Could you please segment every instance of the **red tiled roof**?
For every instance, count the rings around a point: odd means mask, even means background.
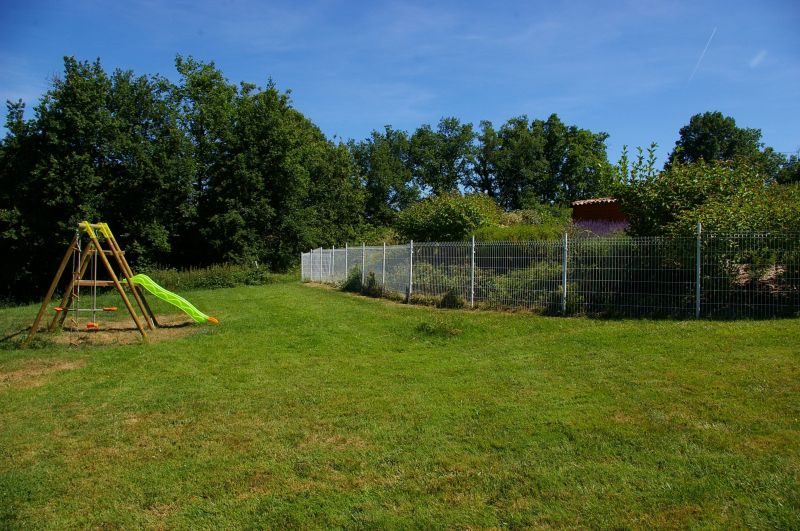
[[[596,198],[581,200],[574,201],[570,204],[573,206],[577,206],[591,204],[616,203],[618,199],[614,198],[610,198],[606,197],[607,198]]]

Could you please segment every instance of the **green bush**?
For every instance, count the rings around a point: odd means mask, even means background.
[[[488,287],[487,294],[490,305],[502,308],[522,305],[548,313],[556,313],[560,311],[562,270],[560,263],[542,261],[534,263],[529,267],[515,269],[503,275],[496,276]],[[524,301],[520,299],[521,295],[525,297]]]
[[[383,288],[378,283],[374,272],[369,272],[366,278],[365,284],[362,288],[362,293],[367,296],[371,297],[380,298],[383,294]]]
[[[678,235],[690,235],[695,233],[697,222],[701,222],[705,231],[737,233],[750,232],[796,233],[800,231],[800,183],[788,185],[775,185],[742,191],[734,196],[716,197],[695,209],[681,212],[668,227],[669,232]]]
[[[500,220],[501,211],[492,198],[482,194],[473,194],[463,196],[456,194],[429,197],[410,206],[399,214],[397,222],[397,229],[403,238],[420,241],[456,241],[461,240],[472,234],[478,228],[495,224]]]
[[[549,240],[557,240],[562,237],[566,226],[561,224],[535,225],[521,224],[509,226],[492,226],[482,227],[473,232],[477,241],[489,242],[494,241],[513,241],[517,242],[526,241]]]
[[[662,235],[671,232],[670,225],[695,210],[710,202],[717,202],[723,209],[725,204],[738,199],[745,201],[763,191],[767,179],[760,166],[747,161],[715,161],[708,163],[701,160],[692,164],[675,163],[663,171],[632,182],[620,190],[621,205],[629,220],[629,233],[639,236]],[[728,216],[739,216],[735,210],[729,210]]]
[[[343,291],[348,291],[351,293],[361,293],[361,267],[357,267],[350,270],[345,281],[338,288]]]
[[[465,302],[463,298],[458,291],[453,289],[449,289],[442,297],[437,306],[441,308],[449,308],[453,309],[462,308],[465,306]]]

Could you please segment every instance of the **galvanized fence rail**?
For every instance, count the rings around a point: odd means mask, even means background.
[[[413,302],[455,306],[529,310],[548,314],[647,317],[657,316],[722,318],[800,316],[800,234],[738,234],[704,233],[699,228],[696,237],[669,238],[651,237],[564,238],[554,241],[502,242],[429,242],[400,245],[360,246],[312,250],[301,255],[301,276],[304,281],[337,284],[348,282],[390,294],[398,294]]]

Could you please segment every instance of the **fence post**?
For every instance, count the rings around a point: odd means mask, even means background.
[[[411,240],[409,245],[410,249],[409,260],[409,274],[408,293],[408,297],[407,302],[410,303],[411,301],[413,282],[413,240]]]
[[[349,276],[349,271],[348,266],[349,268],[348,259],[348,254],[349,248],[348,250],[348,245],[346,242],[345,247],[345,279],[344,279],[346,282]]]
[[[329,282],[333,282],[333,276],[335,272],[334,264],[335,252],[335,245],[332,245],[332,248],[330,252],[329,274]]]
[[[471,264],[470,287],[470,307],[474,309],[474,294],[475,272],[475,239],[474,234],[471,239]]]
[[[702,226],[701,222],[697,222],[696,249],[696,274],[695,297],[695,318],[699,320],[701,309],[701,260]]]
[[[314,274],[313,276],[314,270],[314,250],[312,247],[311,254],[311,277],[312,283],[314,280]]]
[[[362,256],[361,277],[361,283],[362,287],[364,286],[365,282],[365,244],[366,243],[362,242]]]
[[[386,244],[387,243],[383,242],[383,246],[382,267],[382,279],[381,286],[383,290],[385,287],[385,278],[386,256]]]
[[[563,288],[562,293],[562,313],[566,316],[567,308],[567,282],[568,252],[568,235],[565,231],[563,239],[563,256],[562,279],[562,284]]]

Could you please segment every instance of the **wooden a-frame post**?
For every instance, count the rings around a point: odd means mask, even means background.
[[[35,335],[59,282],[68,263],[79,241],[80,235],[76,233],[68,247],[62,260],[59,266],[56,274],[50,286],[28,335],[21,345],[24,347],[28,345]]]

